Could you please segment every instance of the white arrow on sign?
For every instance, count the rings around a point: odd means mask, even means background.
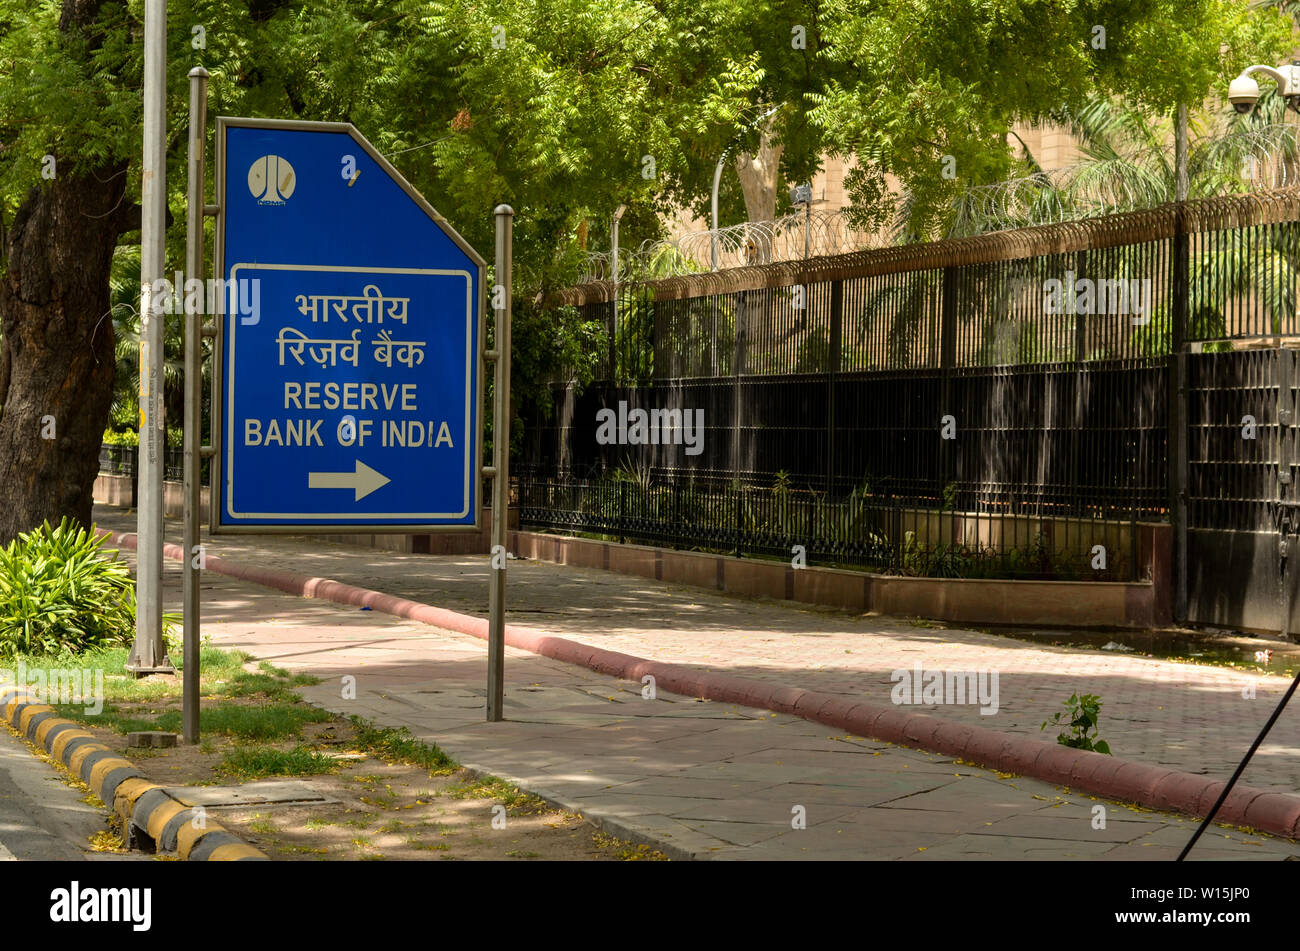
[[[309,488],[340,489],[352,489],[356,492],[354,501],[358,501],[378,489],[389,483],[390,479],[356,459],[354,472],[333,473],[329,472],[308,472]]]

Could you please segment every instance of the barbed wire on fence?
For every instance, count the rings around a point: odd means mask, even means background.
[[[712,270],[715,252],[717,269],[722,269],[850,252],[887,243],[882,236],[854,229],[844,210],[800,210],[770,221],[747,222],[715,230],[707,229],[688,232],[671,239],[645,242],[635,249],[620,249],[618,264],[620,281],[680,276]],[[594,252],[587,255],[585,271],[580,283],[613,279],[609,252]]]
[[[1173,200],[1170,169],[1172,157],[1151,152],[1129,157],[1081,161],[1065,167],[992,184],[967,188],[958,199],[945,237],[961,237],[1140,210]],[[1297,126],[1273,124],[1238,131],[1206,142],[1190,157],[1193,198],[1271,190],[1296,185],[1300,178],[1297,162]]]
[[[962,237],[1147,209],[1172,199],[1165,163],[1172,164],[1172,157],[1151,153],[1100,161],[1090,160],[997,183],[969,187],[960,194],[941,237]],[[670,239],[644,242],[640,247],[619,250],[619,281],[641,281],[760,264],[844,253],[892,244],[891,228],[869,233],[853,226],[847,210],[799,210],[771,221],[747,222],[722,228],[692,231]],[[1295,125],[1272,124],[1235,131],[1202,144],[1192,155],[1193,196],[1198,197],[1270,190],[1300,184],[1300,143]],[[579,284],[614,279],[609,252],[589,252]]]

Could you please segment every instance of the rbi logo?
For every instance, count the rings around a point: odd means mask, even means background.
[[[248,176],[249,189],[254,198],[258,199],[259,204],[282,205],[293,193],[296,186],[295,172],[286,158],[268,154],[256,160],[249,169]]]

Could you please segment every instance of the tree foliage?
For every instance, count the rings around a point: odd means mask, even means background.
[[[962,186],[1003,177],[1012,162],[1006,136],[1012,123],[1079,109],[1098,96],[1117,96],[1144,117],[1166,116],[1175,103],[1198,103],[1248,62],[1275,62],[1293,42],[1287,8],[1255,9],[1233,0],[657,0],[172,0],[167,6],[169,270],[182,265],[187,71],[200,63],[211,72],[211,113],[353,122],[481,252],[492,248],[492,207],[506,201],[516,209],[515,289],[522,305],[515,363],[516,391],[526,399],[563,365],[581,379],[602,329],[571,314],[552,317],[536,309],[547,290],[575,279],[585,251],[607,241],[609,217],[624,204],[623,246],[659,235],[669,211],[706,208],[719,155],[757,152],[765,140],[780,157],[780,184],[807,180],[828,152],[856,158],[854,200],[868,218],[902,185],[921,232]],[[7,229],[0,268],[11,267],[19,219],[25,241],[51,217],[39,209],[110,205],[111,220],[96,227],[95,267],[79,279],[109,282],[103,244],[137,242],[144,0],[0,0],[0,230]],[[102,348],[98,330],[109,306],[122,334],[132,331],[105,288],[100,295],[20,297],[27,327],[58,298],[85,339]],[[44,235],[61,261],[78,259],[77,234],[55,229]],[[733,215],[741,205],[734,174],[726,175],[722,198]],[[38,254],[28,245],[26,271],[5,276],[29,288]],[[9,391],[7,352],[0,344],[0,414]],[[94,394],[87,411],[106,416],[107,401]],[[955,159],[955,181],[940,174],[945,155]],[[57,164],[56,180],[41,177],[49,155]],[[0,312],[0,327],[18,326],[11,314]],[[50,382],[51,405],[63,398]]]
[[[810,119],[839,151],[857,156],[863,165],[854,184],[869,213],[885,200],[880,183],[887,174],[899,179],[912,195],[916,219],[934,219],[962,187],[1004,178],[1012,160],[1005,136],[1015,121],[1040,119],[1064,109],[1080,109],[1099,96],[1117,96],[1149,119],[1169,114],[1177,104],[1197,105],[1252,62],[1274,62],[1292,47],[1292,23],[1277,11],[1251,9],[1236,0],[1145,0],[893,0],[830,0],[823,9],[824,58],[829,66],[824,90],[814,94]],[[945,154],[955,158],[956,178],[944,178],[941,165]]]

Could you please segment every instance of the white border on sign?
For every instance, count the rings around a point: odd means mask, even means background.
[[[466,325],[465,426],[463,444],[465,456],[464,504],[461,512],[447,513],[408,512],[388,513],[355,512],[335,513],[239,513],[233,509],[234,463],[235,452],[234,433],[234,382],[238,318],[230,321],[230,350],[227,360],[226,394],[227,398],[227,433],[225,459],[225,495],[227,513],[234,519],[382,519],[389,518],[412,519],[440,519],[463,518],[470,514],[474,483],[472,426],[474,399],[472,390],[474,350],[473,275],[465,270],[361,267],[346,266],[240,263],[230,268],[230,282],[237,282],[239,269],[256,270],[288,270],[366,273],[409,274],[436,276],[463,276],[466,282]]]

